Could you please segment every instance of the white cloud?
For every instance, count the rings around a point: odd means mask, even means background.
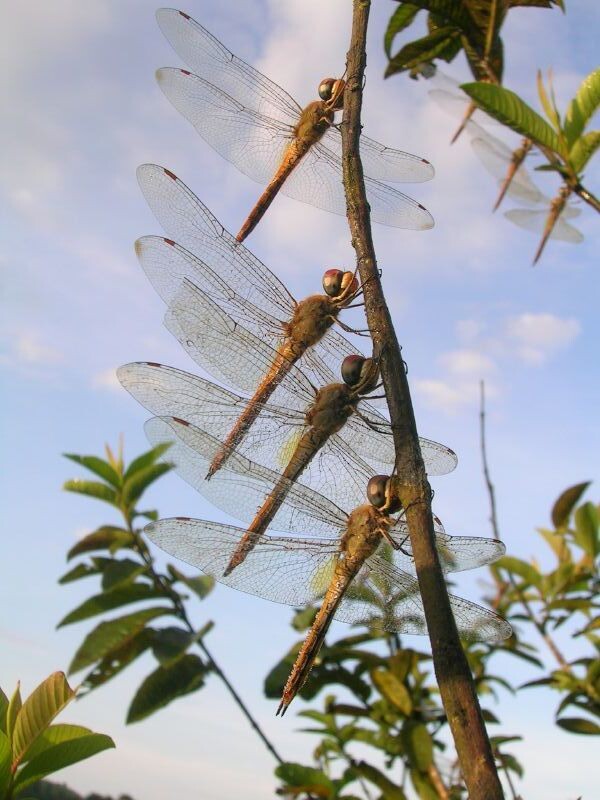
[[[448,352],[441,355],[439,360],[445,370],[452,374],[480,378],[494,371],[496,367],[492,359],[480,351],[475,349],[461,349]]]
[[[12,354],[17,362],[31,365],[34,364],[56,364],[62,362],[64,358],[63,354],[57,349],[40,340],[39,334],[31,331],[18,334],[12,342]]]
[[[506,335],[517,342],[517,354],[526,363],[537,365],[542,364],[557,352],[566,348],[581,333],[581,324],[574,318],[561,318],[549,313],[534,313],[528,312],[509,319],[506,324]]]
[[[116,375],[116,371],[114,368],[110,368],[103,371],[99,372],[92,376],[91,384],[94,389],[98,389],[110,391],[121,391],[122,389],[121,385],[118,380]]]

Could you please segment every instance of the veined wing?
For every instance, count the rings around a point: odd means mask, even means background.
[[[160,87],[171,102],[192,124],[205,141],[245,174],[260,183],[266,183],[274,174],[293,133],[292,129],[274,119],[248,109],[198,76],[176,69],[162,69],[157,74]],[[341,178],[341,162],[335,154],[320,143],[312,146],[284,183],[280,191],[294,199],[311,204],[321,209],[342,215],[346,213],[345,195]],[[433,227],[433,219],[428,211],[419,203],[385,184],[366,177],[365,182],[373,220],[389,226],[420,230]]]
[[[157,11],[157,21],[163,33],[177,54],[187,63],[190,68],[220,88],[242,104],[293,126],[297,123],[302,110],[295,100],[279,86],[257,70],[229,51],[224,45],[197,22],[181,11],[163,8]]]
[[[418,183],[430,180],[434,177],[435,173],[433,165],[422,157],[386,146],[368,137],[361,133],[360,142],[360,153],[365,175],[377,181]],[[339,128],[334,126],[329,129],[321,139],[321,143],[341,161],[342,151],[341,134]]]
[[[184,279],[178,295],[173,299],[165,316],[165,326],[180,342],[186,351],[200,366],[219,380],[252,396],[262,380],[269,371],[277,355],[276,347],[269,344],[266,335],[256,335],[238,324],[202,291],[189,280]],[[283,365],[287,371],[268,400],[272,403],[304,413],[315,399],[315,390],[310,381],[301,370],[288,362]]]
[[[434,517],[434,529],[436,540],[436,544],[444,572],[455,572],[473,569],[492,563],[505,554],[506,547],[500,540],[483,537],[452,536],[446,533],[438,519]],[[400,569],[415,574],[413,553],[406,522],[400,518],[389,532],[401,549],[395,550],[388,548],[394,564]]]
[[[340,621],[352,623],[368,623],[377,619],[387,630],[413,634],[428,634],[424,612],[416,579],[385,561],[377,554],[369,558],[347,593],[335,616]],[[509,637],[512,632],[511,626],[497,614],[465,599],[450,594],[450,602],[459,633],[463,639],[498,643]]]
[[[152,444],[173,442],[164,460],[174,464],[176,472],[194,488],[217,507],[238,519],[248,521],[252,519],[279,478],[279,474],[250,460],[236,451],[231,453],[225,465],[208,481],[204,480],[209,465],[223,443],[199,428],[171,417],[149,419],[145,426],[146,435]],[[289,481],[286,500],[277,513],[271,525],[273,529],[305,534],[338,536],[340,530],[346,523],[346,515],[335,503],[304,485]]]
[[[544,231],[549,209],[541,210],[517,209],[513,209],[504,212],[504,216],[520,228],[540,234]],[[564,211],[559,216],[553,228],[549,238],[572,243],[579,243],[583,241],[584,237],[580,231],[566,221]]]
[[[238,304],[245,304],[268,314],[278,321],[286,321],[292,316],[296,302],[285,286],[276,275],[231,234],[226,230],[206,206],[180,179],[167,169],[153,164],[144,164],[137,168],[137,179],[145,199],[167,236],[192,253],[204,265],[186,267],[186,275],[200,285],[204,284],[206,265],[219,277],[219,287],[226,286],[225,295],[231,294]],[[203,281],[196,279],[202,275]]]
[[[395,453],[390,422],[369,405],[360,403],[359,408],[363,414],[366,410],[365,416],[380,429],[382,434],[378,435],[358,416],[353,414],[340,434],[349,446],[372,464],[387,467],[395,462]],[[431,476],[438,476],[447,474],[454,470],[458,462],[455,452],[444,445],[419,436],[420,446],[427,473]]]
[[[186,276],[199,286],[208,288],[208,294],[235,319],[245,321],[246,327],[256,331],[251,322],[254,318],[259,321],[261,339],[271,329],[277,337],[281,332],[281,322],[291,320],[296,301],[274,274],[242,244],[224,228],[208,209],[181,180],[168,170],[152,164],[144,164],[137,169],[138,180],[146,201],[171,240],[175,240],[201,261],[181,255],[176,258],[153,240],[153,248],[162,253],[173,281],[163,289],[159,288],[167,278],[160,269],[160,262],[148,264],[149,274],[167,300],[171,298],[174,290],[178,291],[182,276]],[[356,347],[336,331],[330,328],[318,343],[305,353],[302,362],[309,375],[314,375],[322,385],[339,379],[339,366],[346,356],[356,353]],[[214,279],[207,277],[208,263]]]

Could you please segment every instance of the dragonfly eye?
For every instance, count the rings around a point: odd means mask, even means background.
[[[343,361],[341,367],[341,375],[344,382],[349,386],[354,387],[360,383],[366,363],[369,359],[359,355],[349,355]]]
[[[388,514],[392,514],[401,510],[402,506],[399,500],[394,496],[390,496],[391,491],[390,476],[386,475],[375,475],[369,481],[367,485],[367,497],[369,501],[374,507],[386,512]]]
[[[338,297],[344,295],[352,295],[358,288],[358,282],[353,272],[347,272],[337,269],[329,269],[324,274],[322,284],[326,294],[331,297]]]
[[[320,98],[325,101],[329,101],[332,97],[333,93],[333,89],[337,79],[331,78],[324,78],[320,83],[318,89],[318,93]]]

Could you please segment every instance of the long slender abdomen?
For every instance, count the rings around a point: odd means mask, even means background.
[[[281,163],[276,173],[263,192],[235,238],[241,243],[251,233],[261,219],[279,191],[284,182],[308,150],[312,143],[296,138],[288,145]]]

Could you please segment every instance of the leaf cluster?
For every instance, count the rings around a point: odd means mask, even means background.
[[[25,798],[24,791],[48,775],[115,746],[111,738],[103,734],[94,733],[89,729],[79,725],[53,724],[53,720],[75,696],[75,692],[69,685],[63,672],[55,672],[46,679],[23,702],[18,684],[10,699],[0,688],[0,800],[11,800],[16,797]]]
[[[140,529],[135,526],[135,520],[155,520],[158,514],[152,510],[138,511],[137,506],[147,488],[171,469],[170,464],[158,461],[169,445],[160,445],[144,453],[125,466],[121,447],[117,456],[107,447],[106,458],[68,454],[67,458],[91,471],[99,480],[70,479],[63,486],[67,490],[109,503],[119,512],[123,520],[123,525],[104,525],[86,535],[68,551],[67,560],[81,559],[59,579],[59,583],[66,584],[96,575],[100,580],[100,589],[71,611],[59,623],[58,628],[102,615],[103,619],[86,636],[74,655],[69,668],[70,674],[87,669],[82,681],[82,695],[105,684],[145,653],[151,653],[157,663],[135,693],[127,713],[127,723],[142,720],[179,697],[200,689],[212,667],[210,660],[188,651],[193,645],[200,644],[212,626],[212,622],[197,630],[191,625],[184,607],[185,596],[176,587],[181,585],[203,600],[212,590],[215,581],[207,576],[188,577],[170,564],[164,574],[158,571]],[[105,614],[135,605],[135,610],[106,619]],[[165,617],[175,617],[176,623],[157,627],[156,622]]]

